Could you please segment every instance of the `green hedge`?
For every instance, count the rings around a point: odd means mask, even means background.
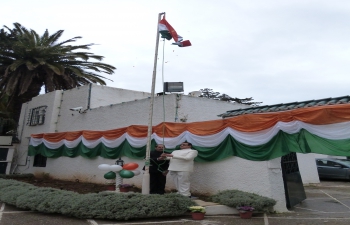
[[[276,201],[273,199],[255,194],[237,190],[226,190],[219,192],[211,197],[211,201],[232,207],[245,206],[252,206],[257,211],[271,212],[273,211],[272,207],[276,204]]]
[[[126,193],[128,194],[109,192],[103,192],[91,194],[83,194],[51,188],[36,187],[30,184],[8,179],[0,179],[0,201],[17,207],[22,209],[31,210],[47,213],[58,213],[79,218],[89,218],[108,219],[123,220],[145,218],[180,216],[184,215],[188,211],[188,207],[196,204],[191,199],[175,193],[162,195],[145,195],[138,193]]]

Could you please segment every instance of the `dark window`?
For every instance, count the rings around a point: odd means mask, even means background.
[[[0,174],[5,174],[6,173],[7,165],[9,163],[5,162],[0,162]]]
[[[8,148],[0,148],[0,161],[7,161]]]
[[[334,165],[337,164],[331,161],[327,161],[327,166],[334,167]]]
[[[45,119],[45,115],[47,106],[41,106],[34,108],[30,109],[28,118],[27,125],[31,126],[40,125],[44,124]]]
[[[327,166],[327,161],[321,160],[317,160],[317,165],[322,166]]]
[[[42,155],[39,154],[35,156],[34,159],[33,167],[46,167],[46,165],[47,157],[42,156]]]

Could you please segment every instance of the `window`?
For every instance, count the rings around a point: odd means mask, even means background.
[[[35,154],[34,160],[33,167],[46,167],[46,165],[47,157],[45,157],[39,154],[37,154],[36,156]]]
[[[28,118],[27,125],[32,126],[40,125],[44,124],[45,119],[45,115],[47,106],[41,106],[34,108],[30,109]]]
[[[327,165],[327,161],[325,160],[317,160],[317,165],[320,166],[326,166]]]
[[[9,148],[0,148],[0,161],[7,161],[8,149]]]

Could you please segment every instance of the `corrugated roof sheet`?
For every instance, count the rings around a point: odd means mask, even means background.
[[[223,118],[237,116],[245,114],[259,113],[263,113],[274,112],[291,110],[301,108],[313,107],[325,105],[344,104],[349,104],[350,102],[350,96],[341,96],[343,97],[329,98],[322,99],[316,100],[311,100],[300,102],[282,103],[273,105],[257,106],[249,108],[240,109],[232,110],[226,112],[222,114],[218,115],[219,116]]]

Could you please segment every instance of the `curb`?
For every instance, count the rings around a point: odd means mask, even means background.
[[[218,204],[219,203],[207,202],[200,200],[192,200],[197,203],[200,207],[201,206],[205,207],[206,211],[206,215],[224,215],[222,214],[229,215],[239,215],[239,214],[238,210],[232,207],[227,206]]]

